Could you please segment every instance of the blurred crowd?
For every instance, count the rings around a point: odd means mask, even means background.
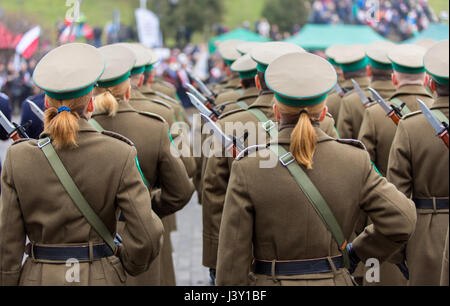
[[[311,7],[310,22],[318,24],[336,24],[340,23],[351,24],[366,24],[372,27],[385,37],[395,36],[402,40],[408,39],[416,33],[426,29],[431,22],[438,22],[439,18],[430,7],[427,0],[326,0],[314,0]],[[449,18],[444,15],[441,15],[443,19]]]

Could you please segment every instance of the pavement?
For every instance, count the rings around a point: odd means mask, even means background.
[[[195,193],[190,202],[183,210],[177,213],[177,224],[178,230],[172,233],[173,255],[173,259],[175,268],[177,284],[179,286],[209,286],[209,270],[202,266],[202,209],[198,202],[197,194]],[[0,157],[2,162],[4,161],[8,147],[11,145],[12,141],[0,141]],[[13,116],[13,121],[17,123],[21,121],[18,116]]]

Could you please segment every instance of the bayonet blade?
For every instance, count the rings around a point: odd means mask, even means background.
[[[369,90],[372,94],[374,98],[377,102],[383,109],[386,113],[388,115],[390,115],[394,110],[379,94],[377,91],[372,88],[369,88]]]
[[[0,112],[0,124],[3,128],[5,131],[7,135],[11,135],[16,129],[16,128],[7,118],[1,110]]]
[[[356,92],[360,98],[364,106],[366,107],[371,104],[371,102],[364,93],[358,83],[353,79],[352,78],[352,82],[354,86],[354,88]]]
[[[446,129],[446,127],[440,122],[426,105],[421,99],[417,99],[418,102],[422,111],[422,112],[430,123],[437,133],[437,135],[439,135],[443,133]]]
[[[233,140],[229,136],[225,135],[218,125],[209,117],[203,114],[201,114],[201,116],[205,122],[205,124],[210,130],[213,135],[219,140],[220,140],[222,145],[226,148],[231,147],[229,146],[233,145]]]
[[[187,87],[190,93],[196,97],[202,104],[206,104],[208,100],[207,99],[207,98],[202,95],[192,84],[187,84]]]
[[[203,93],[204,94],[209,97],[213,97],[217,96],[205,85],[203,81],[202,81],[190,71],[188,71],[188,73],[191,79],[196,83],[199,88]]]
[[[213,114],[203,103],[201,103],[199,99],[192,94],[191,93],[187,93],[188,96],[190,100],[194,107],[196,107],[198,111],[199,110],[201,114],[206,116],[210,118],[214,115]]]
[[[339,84],[337,83],[335,87],[336,92],[337,92],[340,97],[343,97],[345,94],[343,90]]]
[[[31,110],[36,116],[37,117],[43,122],[44,122],[44,117],[45,119],[44,113],[34,102],[28,99],[25,101],[28,102],[30,106]]]

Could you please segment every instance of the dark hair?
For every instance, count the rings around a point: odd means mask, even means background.
[[[445,96],[449,96],[449,85],[446,85],[440,84],[435,81],[434,82],[437,94],[440,97]]]
[[[392,78],[392,76],[393,70],[380,69],[372,67],[371,66],[372,76],[372,80],[375,81],[379,80],[380,81],[384,81],[391,80]]]
[[[261,87],[262,90],[264,91],[268,91],[270,90],[267,85],[265,79],[265,72],[258,71],[258,75]]]
[[[366,68],[360,70],[349,72],[343,72],[344,76],[344,78],[348,80],[349,79],[355,78],[366,77],[368,76]]]
[[[147,83],[149,80],[151,76],[152,71],[145,71],[143,75],[144,75],[144,83],[142,84],[147,84]]]
[[[246,78],[248,79],[243,79],[241,80],[243,88],[246,89],[253,87],[256,87],[256,83],[255,78]]]

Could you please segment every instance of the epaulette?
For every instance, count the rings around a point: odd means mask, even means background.
[[[24,139],[20,139],[13,142],[11,146],[12,146],[25,142],[30,141],[35,139],[25,138]]]
[[[334,119],[332,115],[328,112],[327,112],[326,116],[330,118]]]
[[[160,80],[158,81],[157,82],[171,89],[176,89],[176,87],[172,84],[168,82]]]
[[[166,123],[166,120],[164,118],[157,114],[149,112],[140,111],[136,112],[138,113],[145,116],[150,117],[154,119],[156,119],[165,123]]]
[[[124,136],[117,133],[116,133],[109,131],[103,131],[102,133],[103,135],[111,137],[117,139],[126,143],[131,146],[135,146],[133,142]]]
[[[0,98],[2,98],[6,100],[9,100],[9,97],[5,94],[2,92],[0,92]]]
[[[162,98],[178,105],[180,105],[180,102],[165,94],[158,91],[154,91],[154,94]]]
[[[404,120],[405,120],[409,118],[413,117],[417,115],[422,114],[422,112],[420,111],[415,111],[417,112],[413,112],[406,115],[401,119]]]
[[[171,110],[174,108],[169,104],[165,102],[158,99],[152,99],[149,101],[156,103],[160,105],[162,105]]]
[[[337,142],[344,144],[350,145],[366,151],[367,151],[366,147],[365,146],[361,141],[352,139],[336,139]]]
[[[244,150],[237,156],[235,160],[239,161],[240,160],[247,156],[251,155],[250,154],[258,152],[260,150],[265,149],[269,146],[266,144],[262,145],[256,145],[248,147]]]
[[[224,119],[224,118],[236,113],[242,112],[245,110],[241,109],[234,109],[236,110],[232,110],[227,112],[223,114],[219,117],[219,120]]]

